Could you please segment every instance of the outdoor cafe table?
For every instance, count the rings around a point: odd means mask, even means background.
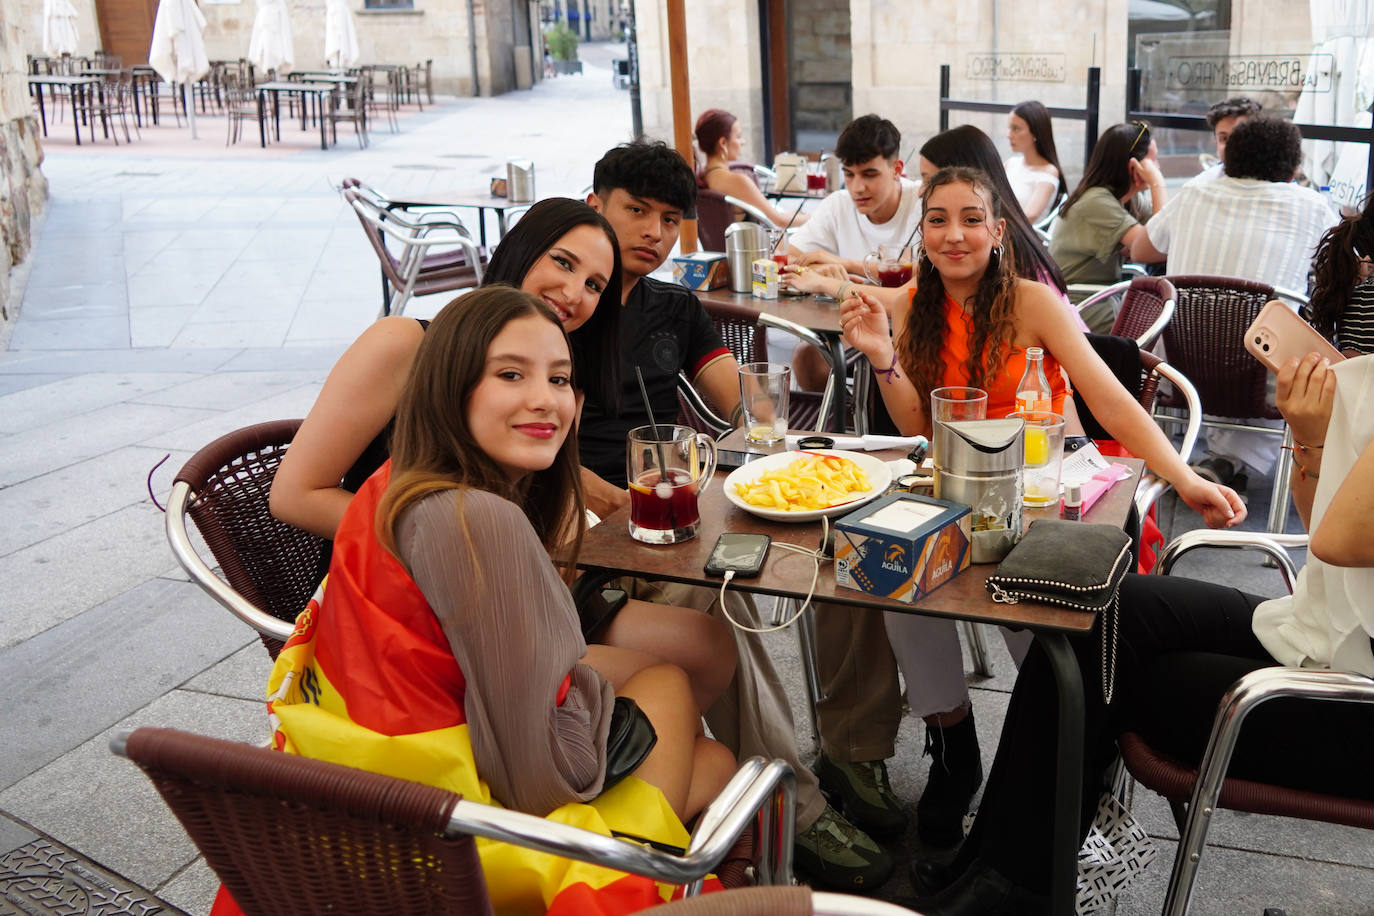
[[[1084,697],[1080,669],[1066,637],[1090,633],[1095,615],[1028,601],[1011,604],[996,603],[985,589],[985,581],[995,570],[995,564],[975,564],[912,605],[835,586],[833,561],[822,561],[814,601],[842,604],[878,612],[893,611],[1031,629],[1050,661],[1059,691],[1052,896],[1053,914],[1074,913],[1083,758]],[[761,519],[734,506],[722,492],[726,473],[721,470],[699,499],[701,528],[697,538],[675,545],[646,545],[631,538],[628,532],[628,507],[619,509],[586,532],[577,565],[591,573],[584,588],[622,576],[679,582],[718,590],[722,580],[705,575],[703,567],[718,536],[725,531],[767,534],[775,540],[815,548],[822,528],[818,523],[789,524]],[[770,550],[759,577],[732,580],[730,588],[740,591],[804,600],[813,575],[813,560],[790,551]],[[1084,517],[1085,521],[1124,527],[1144,463],[1136,459],[1122,458],[1134,476],[1115,484]],[[1052,516],[1053,510],[1024,510],[1024,523]],[[726,448],[740,447],[742,433],[734,432],[721,441]],[[900,451],[876,453],[887,461],[902,456]]]
[[[832,431],[843,432],[847,401],[846,370],[840,323],[839,305],[835,300],[813,296],[782,296],[773,300],[758,298],[724,288],[697,292],[698,299],[705,305],[720,304],[750,309],[757,312],[760,324],[794,334],[822,351],[830,366],[831,380],[827,397],[822,400],[820,425]],[[867,433],[868,407],[871,375],[867,368],[867,360],[860,360],[855,380],[855,428],[861,434]]]
[[[322,151],[328,148],[326,121],[324,117],[325,97],[335,91],[335,84],[286,81],[272,81],[258,84],[255,88],[257,96],[257,110],[260,132],[260,144],[264,149],[267,143],[266,120],[266,95],[272,93],[272,110],[274,119],[276,139],[280,141],[280,114],[279,97],[281,93],[296,93],[302,97],[301,123],[303,131],[307,129],[306,97],[314,96],[316,100],[316,112],[320,127],[320,143]]]
[[[103,91],[103,82],[100,76],[50,75],[31,75],[27,77],[31,92],[37,99],[43,136],[47,137],[46,116],[44,97],[44,86],[55,87],[66,87],[71,94],[73,111],[73,122],[76,145],[81,145],[80,130],[81,118],[83,114],[89,119],[91,92],[96,91]],[[94,142],[94,124],[91,123],[91,138]]]
[[[403,209],[423,207],[459,207],[477,210],[479,223],[479,244],[485,248],[487,244],[485,216],[487,210],[494,211],[497,219],[498,241],[507,231],[509,210],[531,206],[532,201],[522,202],[512,201],[508,198],[492,196],[488,191],[471,191],[437,192],[414,192],[398,197],[389,197],[388,209]]]

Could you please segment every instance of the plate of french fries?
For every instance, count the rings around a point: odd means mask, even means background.
[[[838,450],[796,451],[777,453],[753,460],[731,472],[724,481],[725,496],[736,506],[763,518],[788,522],[805,522],[845,513],[884,493],[891,482],[891,473],[886,463],[867,453]]]

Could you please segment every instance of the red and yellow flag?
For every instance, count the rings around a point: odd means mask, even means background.
[[[387,483],[389,464],[365,483],[351,503],[336,538],[327,590],[320,602],[312,600],[300,617],[268,680],[268,706],[276,749],[445,788],[481,803],[496,804],[475,766],[464,711],[465,681],[432,610],[398,561],[378,545],[372,533],[376,506]],[[625,873],[479,838],[477,844],[493,905],[500,914],[626,914],[669,900],[674,888]],[[657,788],[632,776],[588,804],[565,804],[546,818],[610,836],[612,830],[686,848],[689,835]],[[221,903],[233,904],[223,892],[212,916],[226,916]]]

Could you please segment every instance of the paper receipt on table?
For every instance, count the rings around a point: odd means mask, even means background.
[[[862,468],[851,459],[835,456],[812,455],[799,458],[782,468],[766,471],[752,482],[736,484],[736,493],[744,502],[757,507],[791,511],[806,511],[823,509],[849,501],[871,490],[871,483]]]

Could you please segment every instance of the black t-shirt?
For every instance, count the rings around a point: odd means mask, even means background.
[[[613,416],[588,397],[579,426],[580,463],[614,485],[626,486],[625,452],[628,430],[648,423],[635,372],[637,365],[642,372],[657,423],[675,424],[679,411],[676,389],[678,371],[694,381],[704,367],[729,353],[710,318],[694,295],[683,287],[645,277],[637,281],[620,315],[621,409],[619,416]],[[590,366],[577,366],[580,375],[595,371]]]

